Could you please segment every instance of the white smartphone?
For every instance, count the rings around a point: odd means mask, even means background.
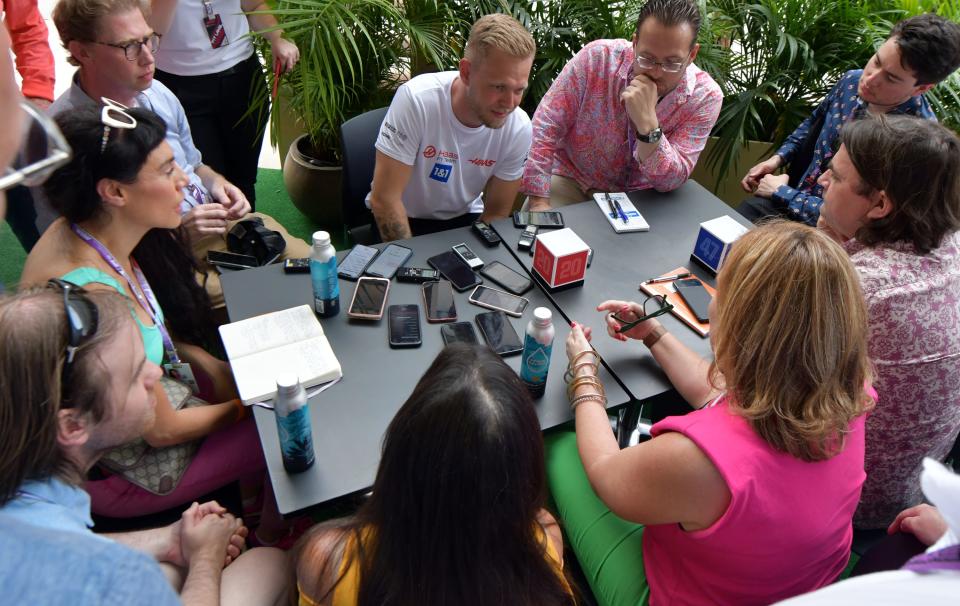
[[[482,285],[478,285],[471,294],[468,300],[472,303],[485,308],[501,311],[511,316],[520,317],[529,303],[528,299]]]

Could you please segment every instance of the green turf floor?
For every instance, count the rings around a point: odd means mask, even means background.
[[[290,201],[283,183],[282,171],[273,169],[259,169],[256,187],[257,193],[257,210],[273,217],[293,235],[302,239],[309,243],[313,232],[319,229],[330,229],[334,245],[339,251],[343,246],[343,237],[341,227],[319,226],[299,212]],[[15,289],[20,276],[26,255],[7,224],[3,222],[0,226],[0,280],[9,291]],[[331,201],[339,206],[340,200]]]

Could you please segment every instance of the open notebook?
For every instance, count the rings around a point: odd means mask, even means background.
[[[342,376],[341,367],[312,309],[307,304],[220,326],[220,333],[242,401],[247,405],[273,399],[276,395],[276,377],[283,373],[295,373],[306,389],[336,380]]]

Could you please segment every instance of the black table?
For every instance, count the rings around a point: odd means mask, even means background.
[[[387,426],[441,348],[440,325],[425,322],[420,285],[392,282],[387,304],[418,303],[421,308],[422,347],[414,349],[390,349],[387,342],[388,330],[386,318],[378,322],[350,320],[346,314],[356,283],[340,279],[341,313],[337,317],[320,320],[345,374],[341,382],[310,400],[316,464],[301,474],[288,474],[283,470],[273,412],[255,407],[255,418],[280,512],[285,515],[369,489],[373,481],[380,457],[381,441]],[[313,302],[309,274],[285,274],[279,264],[255,269],[224,273],[221,280],[231,322],[261,314]],[[542,428],[547,429],[572,420],[562,376],[567,364],[563,344],[568,331],[562,316],[540,289],[536,288],[523,295],[531,301],[522,318],[509,318],[521,338],[536,306],[551,307],[557,331],[545,396],[535,401]],[[510,241],[490,249],[467,227],[399,242],[415,251],[407,266],[427,267],[426,258],[450,249],[452,245],[465,241],[486,263],[497,260],[524,274],[524,270],[509,251]],[[610,408],[626,404],[631,398],[604,369],[600,375],[606,384]],[[459,320],[473,322],[475,315],[487,310],[467,302],[470,291],[455,294]],[[520,355],[504,358],[508,365],[519,371]]]
[[[689,181],[678,189],[667,193],[651,191],[631,192],[629,197],[651,227],[647,232],[615,233],[594,200],[560,208],[566,226],[572,228],[594,251],[591,265],[587,271],[583,287],[551,293],[550,297],[568,322],[575,321],[594,329],[593,344],[608,367],[634,400],[645,400],[671,389],[671,383],[642,344],[617,342],[607,335],[604,315],[595,310],[601,301],[613,299],[642,302],[647,295],[639,290],[639,283],[683,265],[707,283],[715,284],[714,276],[690,259],[701,222],[728,215],[749,228],[750,222],[694,181]],[[667,329],[693,350],[704,356],[711,355],[708,339],[701,337],[669,313],[659,318]],[[512,219],[500,219],[492,225],[519,262],[530,272],[533,256],[515,249],[521,230],[513,226]]]

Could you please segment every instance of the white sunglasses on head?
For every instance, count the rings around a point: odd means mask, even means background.
[[[129,107],[105,97],[100,97],[104,105],[101,112],[101,121],[104,127],[100,150],[101,155],[108,145],[111,128],[126,129],[128,130],[136,128],[138,124],[136,119],[128,113]]]

